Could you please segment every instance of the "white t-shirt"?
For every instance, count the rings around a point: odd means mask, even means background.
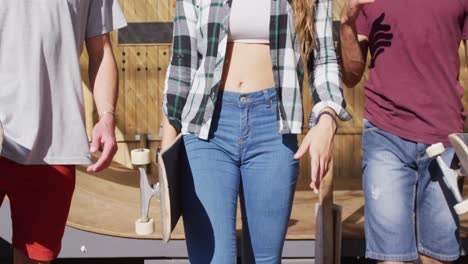
[[[84,39],[103,34],[125,26],[126,22],[117,0],[0,0],[0,121],[3,125],[5,134],[1,156],[22,164],[87,164],[91,162],[88,141],[84,124],[84,104],[79,63],[79,58],[83,48]]]

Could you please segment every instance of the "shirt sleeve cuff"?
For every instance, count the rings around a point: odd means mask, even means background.
[[[182,126],[180,120],[175,119],[171,118],[168,119],[170,125],[173,126],[177,133],[177,134],[181,132]]]
[[[326,108],[331,108],[337,115],[341,121],[349,121],[352,117],[351,115],[345,108],[338,104],[332,101],[321,101],[315,105],[311,111],[310,117],[309,120],[309,128],[310,128],[314,127],[317,123],[317,118],[321,111]]]

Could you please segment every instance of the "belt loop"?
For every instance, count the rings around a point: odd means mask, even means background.
[[[263,90],[263,91],[266,103],[266,108],[272,107],[271,106],[272,102],[269,91],[270,90],[267,89]]]

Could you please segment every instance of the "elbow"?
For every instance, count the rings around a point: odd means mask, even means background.
[[[349,88],[353,88],[358,84],[359,84],[363,76],[364,72],[364,66],[366,66],[362,63],[357,67],[346,67],[346,65],[342,66],[342,80],[345,85]]]
[[[344,75],[342,80],[346,87],[351,88],[353,88],[360,82],[361,78],[360,76],[352,75]]]

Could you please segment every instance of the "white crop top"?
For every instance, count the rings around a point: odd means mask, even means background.
[[[271,0],[232,0],[229,27],[229,33],[228,42],[254,43],[269,43],[270,23],[270,10]]]

